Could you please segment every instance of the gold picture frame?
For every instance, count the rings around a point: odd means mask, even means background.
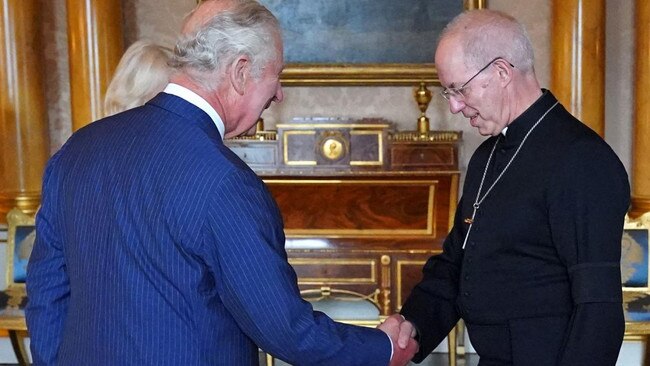
[[[7,235],[6,274],[7,293],[11,296],[8,303],[9,307],[18,307],[26,295],[25,283],[26,279],[26,267],[35,239],[35,220],[33,216],[26,214],[18,208],[14,208],[8,212],[7,217],[8,230]]]
[[[284,86],[341,86],[364,85],[413,85],[423,82],[429,85],[440,85],[434,63],[327,63],[323,64],[317,63],[287,63],[281,75],[281,81]],[[487,0],[458,0],[463,2],[464,10],[487,8]]]

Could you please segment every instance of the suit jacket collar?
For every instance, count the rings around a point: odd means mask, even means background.
[[[146,104],[158,107],[177,115],[188,122],[195,124],[207,133],[212,138],[222,142],[222,138],[216,126],[209,115],[200,108],[189,102],[177,96],[161,92],[148,102]]]

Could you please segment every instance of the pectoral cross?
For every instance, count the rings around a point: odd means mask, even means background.
[[[473,204],[473,211],[471,217],[472,218],[468,218],[464,219],[464,222],[469,225],[463,244],[462,249],[465,249],[466,244],[475,218],[476,213],[479,207],[479,206],[478,202]]]

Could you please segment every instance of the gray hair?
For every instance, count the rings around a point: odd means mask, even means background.
[[[169,80],[172,70],[167,64],[171,55],[172,50],[147,40],[140,40],[133,43],[123,54],[107,89],[104,99],[104,115],[110,115],[142,105],[164,89]]]
[[[460,36],[466,64],[469,67],[479,68],[494,58],[501,57],[511,63],[518,69],[525,73],[534,73],[534,54],[532,45],[524,26],[513,17],[503,12],[485,9],[466,11],[456,17],[446,26],[441,35],[441,39],[451,35]]]
[[[209,90],[215,89],[221,81],[214,71],[220,71],[232,64],[236,58],[245,55],[251,60],[251,73],[254,78],[259,78],[264,67],[273,59],[283,57],[276,52],[276,43],[280,38],[280,26],[274,15],[266,8],[253,0],[239,0],[233,8],[218,13],[206,22],[187,34],[182,35],[177,43],[169,65],[178,71],[182,71],[195,81]]]

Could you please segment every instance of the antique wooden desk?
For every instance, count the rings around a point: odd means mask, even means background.
[[[390,123],[376,119],[351,120],[333,119],[312,119],[277,125],[278,132],[258,130],[256,136],[225,141],[227,145],[254,169],[263,178],[277,202],[283,215],[289,260],[297,272],[301,290],[326,287],[348,290],[368,295],[376,292],[382,315],[389,315],[398,310],[414,285],[420,280],[422,266],[431,255],[440,251],[442,242],[450,228],[458,197],[458,146],[461,132],[394,132]]]

